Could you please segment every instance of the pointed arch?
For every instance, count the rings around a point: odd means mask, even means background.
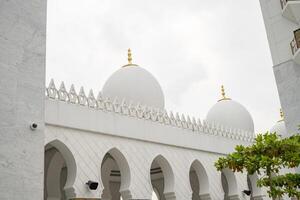
[[[196,160],[193,161],[190,167],[190,172],[193,168],[197,176],[199,184],[199,193],[200,197],[202,196],[206,196],[206,198],[208,198],[210,197],[209,192],[209,181],[208,176],[206,170],[200,161],[196,159]]]
[[[109,154],[105,154],[107,155],[103,158],[103,161],[101,165],[101,178],[102,184],[104,187],[104,188],[102,192],[101,198],[106,199],[111,199],[112,197],[110,187],[109,188],[110,182],[110,170],[113,168],[114,164],[115,161],[111,157],[107,156]]]
[[[103,166],[103,165],[108,158],[110,157],[115,161],[118,166],[120,171],[121,177],[120,193],[125,197],[130,197],[131,195],[131,193],[129,189],[131,180],[131,174],[129,165],[127,160],[123,153],[118,149],[114,147],[108,151],[107,152],[103,158],[101,166]],[[103,184],[105,184],[104,182]],[[107,156],[108,155],[110,156]]]
[[[69,194],[67,195],[74,195],[75,191],[74,192],[73,184],[74,184],[77,172],[77,167],[76,162],[74,156],[72,152],[67,146],[67,145],[57,139],[51,141],[45,145],[45,153],[47,152],[46,151],[52,148],[54,148],[58,151],[52,155],[52,162],[50,162],[48,167],[49,167],[54,170],[55,166],[62,167],[64,164],[67,168],[67,175],[66,182],[64,186],[64,190]],[[57,168],[54,172],[59,173],[59,172]]]
[[[61,178],[61,174],[65,164],[65,162],[62,156],[59,152],[55,150],[55,151],[49,160],[48,167],[46,171],[45,169],[45,175],[46,179],[45,180],[45,192],[46,194],[45,199],[61,199],[63,195],[63,191],[61,191],[64,185],[60,185],[64,183],[66,182],[64,182],[62,183]]]
[[[261,197],[263,194],[261,188],[257,186],[258,177],[257,173],[255,173],[251,175],[249,173],[247,176],[247,181],[249,189],[251,192],[251,196],[252,198],[257,197]]]
[[[238,191],[237,182],[235,175],[230,169],[223,169],[221,173],[221,177],[223,189],[225,193],[225,195],[229,197],[238,195]]]
[[[161,155],[157,155],[153,160],[151,164],[152,165],[155,161],[159,165],[162,171],[164,178],[164,189],[163,193],[168,196],[174,195],[175,193],[174,189],[175,183],[174,173],[172,168],[170,164],[165,157]],[[151,165],[149,170],[150,171],[151,169]]]

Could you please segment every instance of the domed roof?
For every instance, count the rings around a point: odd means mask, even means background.
[[[208,112],[206,119],[207,122],[216,124],[221,125],[228,128],[240,129],[246,131],[253,132],[254,134],[254,125],[253,120],[250,114],[244,106],[237,102],[230,99],[225,96],[224,88],[222,85],[222,94],[223,98],[218,101]]]
[[[128,51],[128,60],[129,64],[126,65],[112,74],[108,79],[104,85],[102,91],[103,97],[109,97],[113,99],[117,97],[120,100],[124,99],[128,102],[131,102],[135,104],[141,103],[140,104],[149,106],[157,108],[164,108],[164,95],[160,85],[153,75],[146,70],[142,68],[135,64],[132,64],[131,53],[130,48]]]
[[[284,117],[284,115],[281,109],[280,112],[281,120],[280,120],[271,128],[270,132],[272,133],[276,132],[279,135],[285,137],[287,134],[287,130],[285,124]]]

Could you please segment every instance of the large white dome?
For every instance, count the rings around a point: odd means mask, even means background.
[[[239,103],[230,99],[226,98],[219,101],[210,109],[207,115],[206,120],[208,123],[212,123],[224,126],[225,127],[230,128],[239,129],[251,132],[255,133],[254,132],[254,125],[253,120],[250,114],[244,106],[243,106]]]
[[[119,100],[126,99],[127,102],[131,102],[135,104],[139,103],[145,105],[157,108],[164,108],[164,95],[160,85],[153,75],[146,70],[138,66],[133,64],[129,64],[121,68],[111,75],[104,85],[102,92],[104,97],[109,97],[113,99],[117,97]]]

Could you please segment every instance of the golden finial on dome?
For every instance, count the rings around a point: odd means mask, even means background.
[[[218,101],[227,100],[231,100],[231,99],[226,97],[224,86],[225,85],[221,85],[221,92],[222,98]]]
[[[280,115],[281,119],[277,122],[283,121],[284,119],[284,114],[282,108],[280,108]]]
[[[133,66],[137,66],[137,65],[132,63],[132,55],[130,47],[128,50],[127,56],[128,54],[128,64],[124,65],[123,67]]]
[[[225,94],[225,90],[223,85],[221,85],[221,93],[224,100],[226,98]]]
[[[132,58],[131,49],[129,47],[128,52],[128,64],[132,64]]]

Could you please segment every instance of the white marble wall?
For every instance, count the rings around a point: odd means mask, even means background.
[[[131,107],[131,109],[135,115],[124,114],[116,110],[123,110],[123,108],[119,105],[118,109],[113,110],[93,108],[83,105],[50,98],[46,97],[45,106],[45,123],[53,125],[67,127],[95,132],[100,132],[120,137],[125,137],[165,144],[183,147],[224,154],[231,153],[236,145],[250,145],[253,138],[253,133],[249,132],[241,132],[241,130],[236,131],[233,129],[226,129],[211,125],[203,121],[198,120],[198,123],[184,120],[184,121],[179,118],[170,117],[166,114],[163,118],[158,112],[151,112],[151,115],[147,111],[141,110],[137,112],[135,107]],[[115,105],[113,104],[104,103],[110,105],[112,109]],[[147,116],[154,116],[150,118],[146,118]]]
[[[44,108],[45,62],[45,48],[46,42],[45,38],[46,24],[46,0],[0,0],[0,200],[17,200],[22,199],[27,200],[39,200],[43,199],[43,159],[44,154],[43,150],[44,140]],[[31,131],[29,125],[33,122],[37,122],[39,126],[36,131]]]
[[[300,27],[298,23],[291,21],[283,16],[282,11],[280,4],[280,0],[260,0],[262,12],[264,20],[274,66],[273,68],[277,85],[279,95],[282,109],[283,109],[285,116],[285,122],[289,135],[293,134],[297,132],[297,127],[300,123],[300,66],[292,60],[292,53],[291,49],[290,44],[294,36],[292,32]]]
[[[199,150],[190,149],[144,141],[108,135],[101,133],[91,132],[75,129],[47,125],[45,130],[46,140],[46,144],[52,141],[59,141],[71,151],[66,154],[62,153],[64,157],[69,157],[70,152],[74,158],[76,165],[76,178],[66,189],[73,193],[65,192],[72,197],[100,198],[103,188],[101,181],[101,163],[106,153],[113,148],[118,149],[123,155],[129,165],[130,175],[130,183],[128,188],[122,188],[130,190],[131,199],[151,199],[152,191],[152,187],[150,177],[150,167],[154,159],[158,155],[163,156],[167,161],[171,167],[174,177],[174,185],[172,197],[166,199],[175,199],[180,200],[192,198],[192,191],[189,178],[189,173],[192,162],[196,159],[200,161],[204,168],[208,177],[209,193],[212,200],[222,199],[224,194],[221,184],[220,173],[215,170],[214,163],[218,158],[220,154],[211,153]],[[231,183],[230,187],[236,185],[236,188],[231,190],[240,200],[246,200],[241,191],[247,188],[247,180],[245,174],[236,174],[236,183]],[[99,185],[98,190],[94,191],[88,190],[85,184],[88,180],[92,180],[99,181]],[[119,165],[121,172],[121,176],[125,176],[121,168],[125,166],[123,162],[119,162],[123,165]]]
[[[260,0],[261,8],[263,16],[269,43],[269,45],[274,66],[291,59],[292,55],[290,44],[293,38],[293,31],[299,28],[299,24],[297,24],[289,20],[282,16],[282,11],[280,3],[280,0]]]
[[[287,127],[288,132],[290,135],[298,132],[298,125],[300,125],[300,66],[292,60],[288,61],[280,64],[274,67],[274,72],[277,84],[277,86],[282,107],[285,114],[285,123]]]

